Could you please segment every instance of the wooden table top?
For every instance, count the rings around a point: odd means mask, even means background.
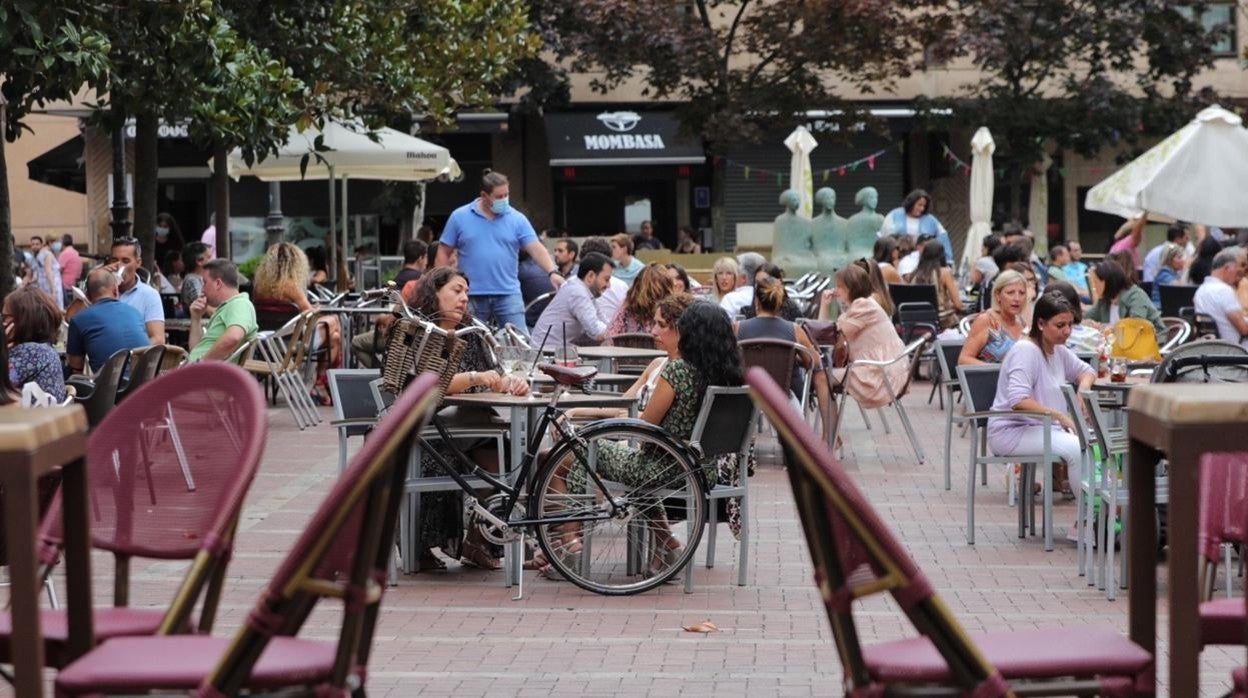
[[[1209,424],[1243,424],[1248,421],[1248,402],[1245,398],[1243,384],[1156,384],[1140,386],[1130,392],[1128,406],[1134,412],[1147,415],[1165,423],[1180,425]]]

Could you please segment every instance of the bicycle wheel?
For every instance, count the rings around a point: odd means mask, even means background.
[[[688,451],[659,428],[635,421],[611,420],[580,430],[574,442],[562,441],[555,446],[535,480],[531,496],[531,518],[542,520],[533,527],[546,559],[562,576],[586,590],[605,595],[631,595],[659,586],[677,574],[693,557],[705,523],[706,503],[703,479]],[[683,534],[686,543],[677,547],[676,534]]]

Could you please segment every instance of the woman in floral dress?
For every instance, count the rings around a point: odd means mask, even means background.
[[[741,386],[744,380],[739,347],[726,313],[719,306],[708,303],[691,303],[674,325],[667,321],[660,309],[656,309],[652,333],[659,347],[668,350],[670,358],[661,370],[652,395],[640,418],[661,427],[676,440],[688,442],[708,386]],[[668,460],[656,457],[656,450],[645,446],[637,448],[618,443],[598,443],[597,462],[598,473],[606,479],[636,488],[647,482],[660,482],[674,465]],[[675,557],[682,544],[673,536],[667,521],[655,521],[656,538],[664,556]],[[585,490],[584,471],[578,468],[563,485],[573,492]],[[568,530],[563,547],[570,554],[580,550],[575,531]],[[543,566],[544,560],[538,559],[535,563],[549,575],[549,567]],[[710,472],[707,479],[714,481],[717,473]]]

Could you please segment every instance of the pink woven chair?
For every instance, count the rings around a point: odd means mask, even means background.
[[[216,362],[193,365],[146,383],[124,402],[115,407],[90,434],[87,457],[92,544],[97,549],[112,552],[115,561],[114,606],[94,611],[95,641],[121,636],[190,631],[192,611],[202,595],[197,632],[211,631],[242,501],[254,478],[268,436],[264,400],[256,381],[236,367]],[[193,561],[169,608],[129,608],[129,567],[132,557]],[[67,663],[68,631],[65,610],[44,610],[40,614],[48,665],[60,667]],[[56,563],[62,538],[59,494],[43,522],[40,554],[46,576]],[[152,443],[147,425],[172,414],[180,439]],[[8,661],[11,615],[0,613],[0,661]],[[189,489],[180,471],[185,460],[194,462],[195,488]],[[238,441],[221,438],[227,430],[239,435]]]
[[[1200,475],[1200,523],[1198,543],[1201,559],[1199,583],[1203,600],[1199,608],[1201,645],[1244,645],[1246,640],[1245,625],[1247,621],[1244,599],[1229,598],[1231,583],[1228,557],[1227,564],[1227,598],[1212,599],[1222,545],[1226,543],[1248,543],[1248,453],[1212,453],[1203,457]]]
[[[393,405],[326,498],[232,639],[184,635],[164,637],[126,637],[109,640],[65,668],[56,679],[57,696],[103,693],[129,693],[159,690],[195,690],[198,696],[233,696],[245,689],[272,690],[284,687],[308,687],[316,695],[344,696],[351,691],[363,692],[373,633],[380,608],[406,474],[407,458],[437,402],[438,376],[427,372],[414,380]],[[305,620],[324,596],[343,599],[344,612],[337,642],[295,638]]]
[[[1025,691],[1027,695],[1153,695],[1155,666],[1150,654],[1115,631],[1102,628],[1053,629],[971,635],[964,631],[924,576],[822,442],[789,405],[787,390],[780,388],[759,368],[749,370],[747,379],[757,403],[767,413],[784,446],[791,484],[815,569],[815,582],[823,597],[843,667],[845,694],[854,697],[961,693],[981,698]],[[885,591],[891,594],[919,633],[919,637],[862,647],[852,611],[855,600]]]

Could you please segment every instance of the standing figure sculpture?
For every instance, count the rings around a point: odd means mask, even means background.
[[[836,193],[832,188],[824,187],[815,192],[815,202],[822,211],[812,222],[812,244],[819,272],[830,277],[835,271],[843,268],[852,261],[848,254],[848,220],[835,213]]]
[[[816,263],[812,247],[812,234],[811,221],[798,215],[797,210],[801,202],[798,192],[786,189],[780,196],[779,203],[785,208],[784,212],[775,218],[773,233],[772,262],[781,267],[790,278],[815,270]]]
[[[855,197],[855,204],[862,208],[847,220],[848,257],[851,261],[863,258],[872,259],[874,246],[879,232],[884,223],[884,216],[876,212],[878,204],[878,191],[873,187],[864,187],[858,191]]]

